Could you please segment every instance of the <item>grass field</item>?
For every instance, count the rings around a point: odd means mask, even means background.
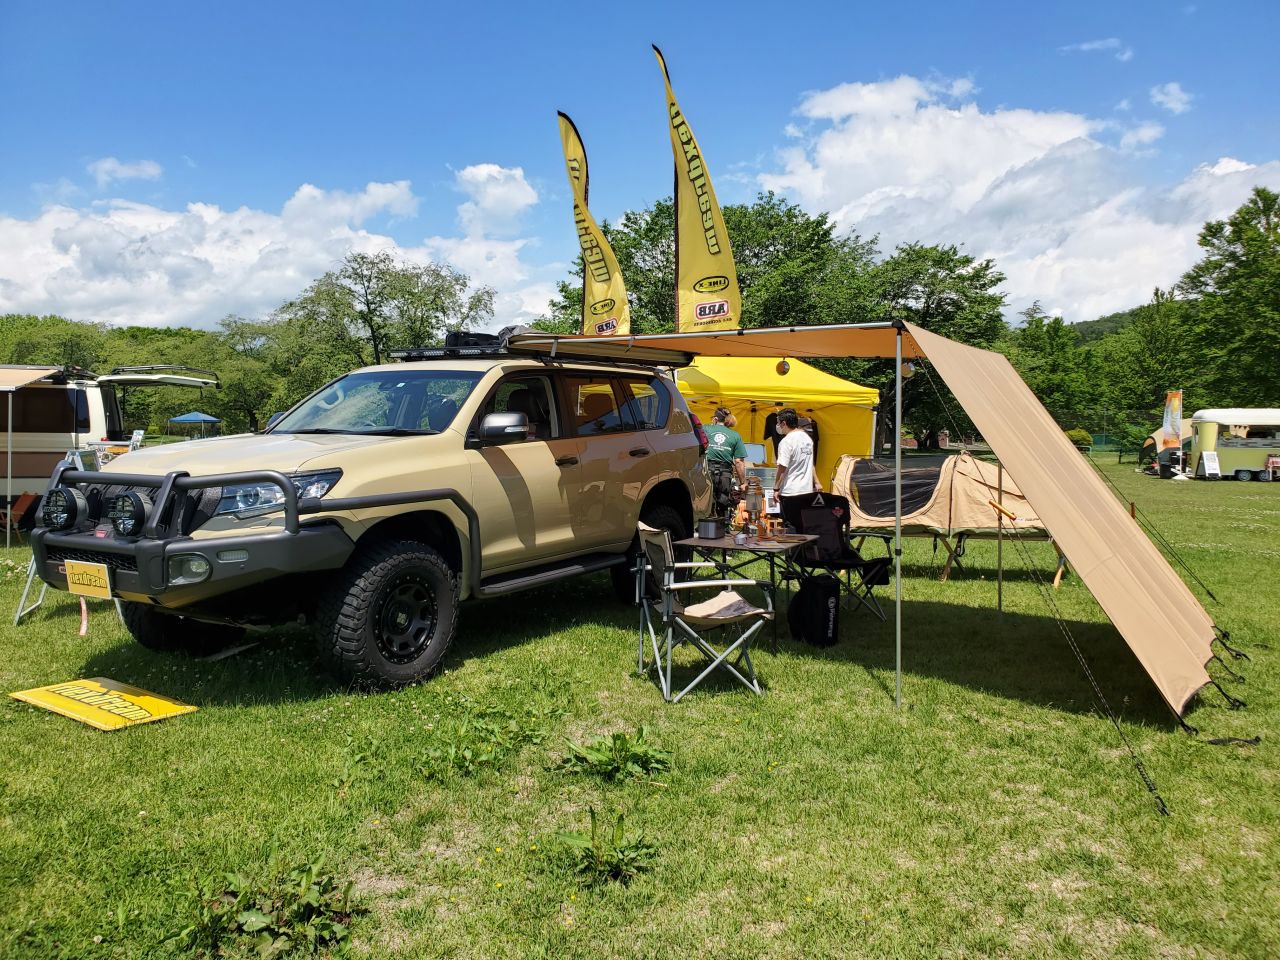
[[[1280,614],[1280,485],[1162,482],[1098,461],[1174,542],[1224,603],[1208,607],[1253,661],[1239,664],[1249,682],[1222,684],[1249,704],[1232,712],[1210,687],[1188,714],[1200,737],[1180,731],[1147,678],[1079,581],[1070,577],[1056,597],[1108,698],[1172,812],[1161,818],[1015,551],[1007,549],[1006,614],[995,613],[994,545],[971,545],[968,575],[943,585],[928,541],[909,542],[905,588],[905,710],[893,711],[893,625],[846,614],[839,646],[822,652],[784,640],[779,654],[757,654],[765,697],[720,683],[668,707],[650,682],[634,676],[636,621],[600,577],[466,608],[447,672],[423,686],[385,695],[347,694],[319,673],[303,635],[281,635],[229,660],[201,662],[152,654],[130,643],[107,603],[92,603],[89,636],[78,638],[78,605],[59,594],[19,628],[8,626],[21,581],[0,569],[4,691],[102,674],[199,705],[199,713],[106,735],[6,698],[0,705],[0,957],[149,958],[183,954],[166,936],[191,922],[193,881],[233,871],[259,878],[276,866],[315,862],[356,887],[351,956],[476,957],[1274,957],[1280,954],[1280,775],[1275,626]],[[591,806],[644,829],[658,849],[654,867],[627,886],[580,887],[554,834],[585,827]],[[565,741],[643,726],[674,760],[658,781],[613,785],[556,769]],[[432,756],[457,732],[451,717],[494,707],[537,736],[492,768],[435,778]],[[1257,735],[1259,747],[1212,747],[1209,737]],[[1054,554],[1045,544],[1031,547],[1038,568],[1051,572]]]

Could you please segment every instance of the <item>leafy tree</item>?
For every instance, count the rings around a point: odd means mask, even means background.
[[[486,286],[468,294],[469,278],[450,266],[437,264],[398,263],[387,253],[367,254],[354,252],[347,255],[339,269],[328,272],[309,286],[301,296],[282,305],[277,312],[278,319],[296,326],[310,339],[331,343],[358,365],[382,363],[392,348],[437,344],[446,332],[483,323],[492,318],[494,291]]]
[[[752,204],[730,205],[722,209],[734,254],[743,303],[742,326],[752,327],[825,322],[841,316],[854,289],[849,282],[851,276],[869,269],[875,245],[852,234],[841,237],[826,214],[812,216],[771,192],[760,194]],[[600,224],[615,253],[628,288],[633,330],[638,333],[671,332],[675,314],[674,206],[668,197],[640,211],[627,211],[617,224]],[[568,280],[560,282],[548,315],[538,320],[537,327],[553,332],[576,333],[581,329],[581,261],[579,257]]]
[[[1252,406],[1280,405],[1280,379],[1275,375],[1280,366],[1280,195],[1263,187],[1255,187],[1249,199],[1226,220],[1207,222],[1198,236],[1204,257],[1179,280],[1178,292],[1196,300],[1193,324],[1196,352],[1234,402]]]

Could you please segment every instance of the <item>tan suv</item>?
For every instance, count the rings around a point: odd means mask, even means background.
[[[638,519],[683,537],[710,507],[700,430],[673,382],[645,364],[516,355],[497,345],[410,352],[406,362],[363,368],[332,382],[271,422],[265,432],[147,448],[119,457],[102,472],[82,472],[62,463],[55,472],[31,541],[39,575],[55,588],[120,598],[127,625],[137,641],[152,649],[203,651],[233,642],[249,627],[307,619],[315,624],[322,653],[348,681],[392,686],[422,679],[438,668],[455,635],[459,601],[534,588],[562,578],[609,569],[623,597],[633,590],[627,570]]]

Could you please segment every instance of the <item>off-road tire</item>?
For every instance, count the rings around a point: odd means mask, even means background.
[[[208,623],[179,615],[162,612],[152,605],[128,601],[120,601],[121,611],[126,627],[136,642],[147,649],[158,652],[181,653],[196,657],[209,655],[240,642],[245,636],[245,628],[229,625]]]
[[[674,541],[684,539],[690,536],[680,512],[669,506],[660,504],[645,508],[641,513],[640,521],[651,527],[666,530]],[[635,603],[635,576],[632,571],[640,551],[638,534],[628,549],[627,562],[610,568],[611,581],[615,595],[620,601],[627,603]]]
[[[456,634],[459,588],[456,574],[437,551],[419,542],[380,539],[361,545],[329,587],[317,610],[317,642],[321,657],[343,681],[353,686],[393,688],[428,679],[441,665]],[[394,634],[386,628],[399,625],[412,630],[415,637]]]

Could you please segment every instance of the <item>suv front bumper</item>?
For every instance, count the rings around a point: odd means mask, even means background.
[[[98,538],[93,532],[61,533],[38,527],[30,538],[37,572],[43,581],[59,589],[67,590],[66,561],[104,564],[110,572],[112,593],[127,599],[150,598],[167,607],[177,608],[287,574],[333,570],[342,567],[355,547],[351,539],[336,523],[322,523],[299,527],[297,532],[203,538],[139,539]],[[175,585],[169,583],[169,559],[176,556],[201,556],[209,565],[210,575],[200,582]]]
[[[154,505],[138,538],[123,538],[104,528],[84,529],[58,531],[38,526],[32,533],[31,544],[37,573],[48,585],[67,590],[66,562],[100,563],[108,567],[112,593],[127,599],[151,600],[167,607],[178,608],[281,576],[341,568],[354,549],[353,541],[336,522],[300,524],[300,514],[321,512],[322,504],[315,498],[299,501],[291,479],[279,473],[267,470],[195,478],[179,472],[160,476],[74,470],[65,461],[55,470],[50,485],[119,485],[152,488]],[[187,491],[248,482],[266,482],[278,486],[284,494],[284,530],[280,532],[195,538],[165,527],[161,521],[173,511],[175,499]],[[176,556],[200,557],[208,563],[209,575],[198,582],[170,583],[169,560]]]

